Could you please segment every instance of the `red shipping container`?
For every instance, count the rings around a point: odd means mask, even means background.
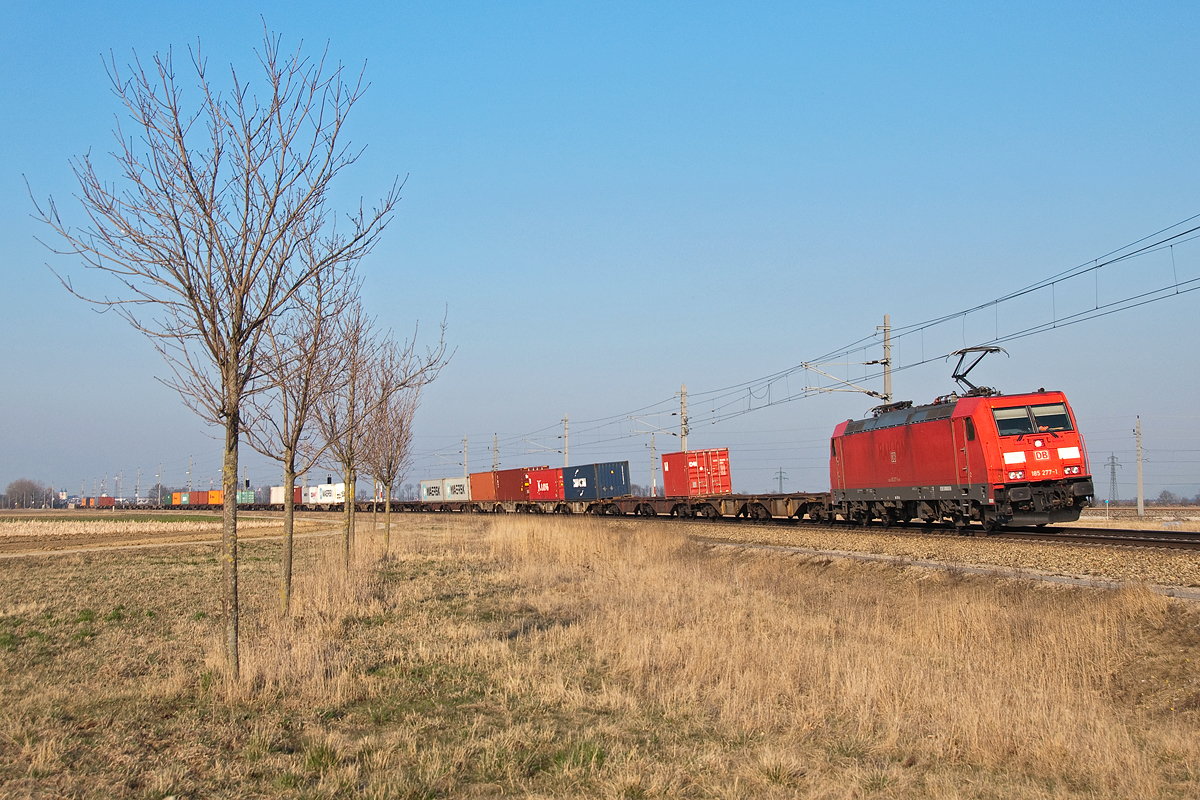
[[[189,505],[207,505],[209,492],[207,491],[194,491],[189,493]]]
[[[549,469],[533,470],[529,472],[529,500],[534,501],[564,500],[563,469]]]
[[[111,508],[115,507],[115,498],[106,496],[103,496],[96,498],[96,508]]]
[[[496,499],[500,501],[509,501],[520,502],[529,500],[530,472],[548,469],[546,464],[535,468],[502,470],[495,473],[496,477]]]
[[[728,448],[663,454],[663,471],[665,495],[669,497],[699,497],[732,493]]]
[[[497,489],[496,478],[497,472],[482,472],[469,475],[470,485],[470,496],[472,502],[494,502],[497,498]]]

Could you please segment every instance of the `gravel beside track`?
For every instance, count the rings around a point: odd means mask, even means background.
[[[1124,547],[1105,544],[1083,544],[928,534],[917,532],[848,530],[844,527],[807,525],[728,525],[717,523],[690,523],[688,533],[699,540],[788,546],[823,551],[873,554],[892,558],[934,562],[945,565],[1003,569],[1008,572],[1035,571],[1042,574],[1119,583],[1141,582],[1163,587],[1200,588],[1200,552],[1149,548]]]

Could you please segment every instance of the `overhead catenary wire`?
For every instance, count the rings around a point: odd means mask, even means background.
[[[962,320],[965,345],[967,317],[992,309],[992,336],[970,344],[997,345],[1112,315],[1200,289],[1200,277],[1179,279],[1174,247],[1200,239],[1200,225],[1191,225],[1200,219],[1199,213],[1096,257],[994,298],[950,313],[891,328],[892,343],[899,348],[904,337],[917,336],[920,342],[905,350],[918,356],[913,362],[892,364],[893,374],[947,358],[948,350],[927,354],[926,332],[951,321]],[[794,375],[808,372],[812,365],[833,366],[829,363],[840,359],[847,368],[860,363],[847,360],[878,344],[878,330],[802,363],[758,377],[709,390],[689,392],[695,408],[706,407],[707,415],[692,414],[692,422],[715,425],[749,413],[837,390],[836,386],[824,385],[819,378],[813,383],[794,390],[789,379]],[[1056,285],[1138,258],[1165,250],[1170,251],[1172,282],[1153,289],[1139,291],[1101,304],[1097,277],[1093,307],[1059,316]],[[625,412],[584,420],[571,427],[576,451],[593,452],[601,447],[647,435],[653,431],[638,429],[637,421],[678,414],[670,409],[677,402],[674,395]],[[1009,331],[1001,332],[999,306],[1047,289],[1051,291],[1050,318]],[[545,443],[561,438],[557,421],[536,430],[503,436],[497,447],[512,452],[522,444],[530,445],[523,454],[559,450]],[[443,448],[436,447],[414,455],[414,461],[445,456]],[[867,370],[858,382],[875,380],[883,375],[883,370]],[[664,429],[645,424],[656,432]]]

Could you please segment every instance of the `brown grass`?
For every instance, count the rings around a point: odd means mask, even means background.
[[[217,541],[221,535],[221,520],[219,516],[208,515],[198,518],[175,514],[139,514],[132,517],[122,512],[108,519],[82,518],[72,519],[70,512],[59,512],[48,517],[24,518],[18,515],[0,519],[0,555],[19,554],[180,542]],[[240,516],[238,522],[240,537],[244,539],[283,535],[281,516]],[[294,531],[300,533],[327,530],[337,525],[336,520],[313,518],[296,518]]]
[[[151,521],[131,521],[119,519],[78,521],[68,520],[22,520],[16,519],[0,523],[0,536],[45,539],[60,537],[104,537],[119,534],[138,536],[154,533],[221,533],[221,521],[219,517],[211,521],[174,521],[167,518]],[[238,524],[239,530],[252,530],[264,528],[278,528],[282,525],[277,519],[239,519]]]
[[[299,546],[295,616],[284,620],[274,612],[276,543],[244,546],[243,678],[232,682],[217,667],[216,564],[212,549],[16,561],[1,565],[8,598],[0,604],[0,796],[162,797],[170,796],[417,797],[490,795],[649,797],[1192,797],[1200,793],[1200,685],[1194,665],[1200,654],[1200,619],[1193,610],[1136,587],[1114,592],[1072,590],[887,566],[707,551],[669,525],[580,519],[402,517],[390,559],[379,560],[364,529],[357,568],[346,574],[331,543],[312,539]]]

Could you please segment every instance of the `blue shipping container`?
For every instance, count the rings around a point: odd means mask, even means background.
[[[622,462],[610,462],[595,465],[598,488],[598,497],[603,498],[612,498],[630,495],[629,468],[628,460]]]
[[[563,468],[563,476],[564,496],[565,500],[593,500],[598,498],[598,486],[596,468],[595,464]]]

